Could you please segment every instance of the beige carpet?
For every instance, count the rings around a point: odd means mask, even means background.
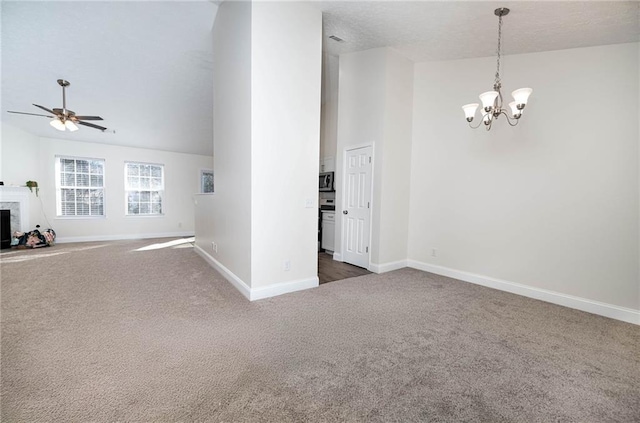
[[[116,421],[201,422],[209,421],[320,422],[334,421],[365,422],[454,421],[514,422],[625,422],[640,421],[640,327],[410,269],[360,277],[323,285],[319,288],[250,303],[185,244],[144,251],[136,250],[165,240],[60,245],[42,250],[1,253],[1,327],[2,422],[112,422]]]

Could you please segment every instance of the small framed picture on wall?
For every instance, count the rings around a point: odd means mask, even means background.
[[[201,193],[214,193],[214,174],[213,170],[204,169],[200,171]]]

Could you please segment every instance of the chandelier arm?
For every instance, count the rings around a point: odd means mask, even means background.
[[[500,114],[504,114],[505,117],[510,126],[514,126],[518,125],[519,121],[520,120],[509,116],[509,115],[503,108],[500,112]],[[516,123],[511,123],[514,122]]]
[[[473,129],[477,129],[478,128],[482,125],[483,121],[482,119],[478,121],[478,125],[474,126],[473,126],[470,121],[469,123],[469,127]]]

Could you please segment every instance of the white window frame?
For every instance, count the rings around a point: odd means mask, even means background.
[[[200,180],[200,193],[214,193],[215,191],[215,180],[214,171],[211,169],[200,169],[200,174],[199,172]],[[213,189],[212,191],[208,192],[205,191],[204,182],[203,178],[204,174],[208,174],[210,173],[211,174],[214,180],[214,184]]]
[[[165,168],[164,164],[158,163],[152,163],[136,161],[125,161],[124,166],[124,196],[125,216],[130,217],[159,217],[164,216],[165,212],[164,198],[165,184]],[[129,186],[129,181],[128,166],[130,165],[143,166],[150,166],[159,167],[161,171],[160,189],[155,189],[151,188],[151,176],[133,175],[139,178],[149,178],[149,188],[143,188],[139,186],[137,188]],[[129,213],[129,194],[137,191],[139,197],[141,197],[143,192],[149,192],[149,207],[150,213]],[[152,213],[152,205],[154,202],[150,199],[154,192],[158,192],[159,196],[160,212],[156,213]],[[138,205],[142,204],[142,200],[138,200]]]
[[[98,219],[106,217],[106,190],[105,186],[106,178],[106,160],[101,158],[79,157],[71,156],[55,155],[55,176],[56,198],[56,218],[61,219]],[[77,215],[79,214],[67,215],[62,214],[62,189],[89,190],[102,190],[102,214]],[[102,175],[93,175],[91,172],[91,164],[89,164],[89,186],[68,185],[62,186],[62,172],[61,160],[88,161],[93,161],[102,162]],[[91,186],[91,176],[102,176],[102,186]],[[76,204],[76,214],[77,212],[77,197],[73,204]],[[89,211],[91,214],[91,203],[89,203]],[[74,174],[79,173],[74,170]]]

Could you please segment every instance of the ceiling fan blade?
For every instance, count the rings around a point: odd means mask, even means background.
[[[58,113],[54,112],[54,111],[39,105],[35,104],[33,104],[33,105],[50,113],[54,115],[58,116]]]
[[[104,119],[98,116],[74,116],[76,119],[81,120],[102,120]]]
[[[80,125],[82,125],[98,129],[104,132],[104,131],[108,128],[97,125],[85,122],[79,121],[75,122]]]
[[[29,113],[25,112],[7,111],[9,113],[17,114],[30,115],[37,116],[41,116],[49,118],[54,118],[54,116],[39,114]]]

